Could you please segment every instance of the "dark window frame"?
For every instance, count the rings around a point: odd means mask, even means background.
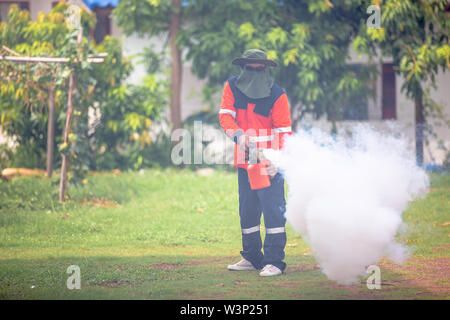
[[[111,35],[112,20],[110,16],[114,7],[110,6],[104,7],[95,7],[92,11],[96,14],[97,22],[92,33],[96,43],[101,43],[107,35]]]
[[[382,66],[382,101],[381,99],[382,105],[381,104],[382,112],[382,120],[397,120],[397,112],[396,108],[397,104],[396,89],[396,77],[393,63],[383,63]]]

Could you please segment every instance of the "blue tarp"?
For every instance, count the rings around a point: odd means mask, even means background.
[[[117,7],[119,0],[83,0],[83,1],[91,10],[95,8],[93,7],[104,7],[108,6]]]

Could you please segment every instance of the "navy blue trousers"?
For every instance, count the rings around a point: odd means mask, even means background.
[[[286,210],[286,204],[284,190],[284,180],[281,174],[277,173],[271,180],[271,186],[263,189],[255,190],[251,190],[247,170],[242,168],[238,168],[239,200],[239,209],[243,250],[240,252],[243,257],[252,263],[255,268],[260,269],[267,264],[271,264],[284,271],[287,265],[283,260],[285,256],[284,250],[286,244],[285,219],[284,214]],[[264,247],[264,254],[261,252],[262,244],[260,229],[261,216],[262,212],[264,217],[265,232]]]

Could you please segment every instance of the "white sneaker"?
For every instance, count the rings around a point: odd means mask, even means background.
[[[262,276],[274,276],[281,275],[283,272],[277,267],[273,265],[269,264],[267,266],[266,264],[262,270],[259,275]]]
[[[243,259],[237,263],[232,265],[228,265],[228,270],[235,271],[256,270],[256,268],[248,261],[249,260]]]

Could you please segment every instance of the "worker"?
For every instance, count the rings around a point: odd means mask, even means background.
[[[229,270],[239,271],[246,270],[260,270],[260,276],[274,276],[283,274],[286,267],[284,250],[286,243],[285,218],[286,204],[284,190],[284,177],[270,161],[265,160],[267,172],[270,176],[270,186],[260,189],[252,190],[247,170],[252,147],[262,150],[269,148],[281,150],[286,136],[291,134],[291,119],[287,95],[283,89],[273,82],[269,67],[277,67],[276,62],[267,59],[267,55],[264,51],[257,49],[251,49],[244,52],[242,57],[234,59],[231,64],[241,66],[241,74],[227,80],[224,89],[219,114],[219,122],[225,133],[235,142],[234,163],[238,168],[239,209],[242,243],[241,260],[235,264],[227,266]],[[260,225],[262,212],[264,217],[265,232],[264,253],[262,253],[262,243],[260,231]]]

